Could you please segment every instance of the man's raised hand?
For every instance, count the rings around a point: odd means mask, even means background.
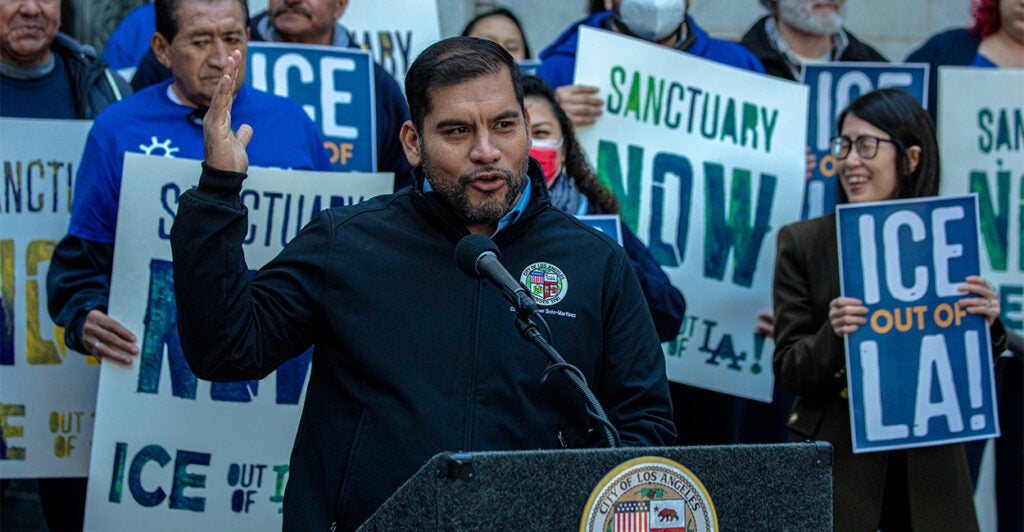
[[[240,64],[243,60],[241,51],[235,49],[228,58],[226,66],[211,100],[210,107],[203,121],[204,135],[204,149],[206,164],[219,170],[246,173],[248,166],[248,158],[245,150],[254,133],[248,124],[241,125],[236,133],[231,130],[231,110],[235,93],[234,85],[243,81],[237,78]]]

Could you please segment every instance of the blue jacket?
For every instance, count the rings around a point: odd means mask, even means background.
[[[939,33],[931,37],[920,47],[907,57],[906,62],[911,63],[927,63],[929,67],[929,78],[928,111],[934,121],[936,117],[938,74],[938,66],[966,66],[971,65],[977,55],[981,39],[965,28],[960,28]]]
[[[573,24],[566,30],[550,45],[541,52],[540,57],[543,63],[536,73],[555,88],[572,84],[576,60],[578,37],[578,27],[582,25],[606,29],[613,11],[603,11],[589,16]],[[691,16],[687,15],[686,20],[695,39],[693,43],[683,51],[705,59],[747,70],[763,73],[764,69],[760,62],[752,53],[736,43],[710,37],[708,33],[698,26]]]
[[[150,40],[155,30],[155,5],[151,2],[146,2],[127,14],[108,39],[103,49],[101,57],[114,69],[118,70],[137,66],[150,49]]]

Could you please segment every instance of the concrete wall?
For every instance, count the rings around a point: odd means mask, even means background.
[[[970,0],[848,0],[845,9],[848,29],[860,38],[872,44],[891,60],[900,61],[929,36],[941,30],[968,25]],[[506,6],[518,15],[526,28],[528,42],[536,55],[573,21],[585,15],[587,0],[438,0],[443,36],[457,35],[474,13],[484,11],[496,5]],[[691,0],[691,14],[712,36],[736,41],[765,11],[757,0]]]

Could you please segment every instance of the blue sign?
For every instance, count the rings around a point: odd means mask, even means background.
[[[927,106],[928,66],[924,64],[911,64],[893,65],[882,63],[812,63],[805,65],[803,72],[803,82],[809,86],[807,144],[811,153],[817,157],[817,164],[806,185],[801,217],[807,219],[832,212],[835,208],[838,162],[829,152],[829,139],[836,134],[836,118],[857,97],[878,88],[894,87],[905,90]]]
[[[860,299],[868,309],[867,323],[845,337],[848,386],[854,453],[926,446],[999,436],[992,368],[992,358],[989,329],[983,316],[966,313],[958,301],[971,296],[956,289],[968,276],[980,273],[977,197],[972,195],[838,206],[837,215],[842,295]]]
[[[342,171],[375,172],[377,167],[375,104],[375,92],[372,59],[367,51],[320,46],[274,43],[250,42],[248,48],[246,82],[260,90],[289,98],[299,103],[317,126],[324,140],[324,145],[335,168]]]
[[[597,215],[584,215],[577,217],[580,221],[604,233],[621,245],[623,241],[621,233],[620,219],[618,215],[613,215],[599,214]]]
[[[536,75],[537,70],[538,70],[543,62],[539,59],[524,59],[517,61],[522,75]]]

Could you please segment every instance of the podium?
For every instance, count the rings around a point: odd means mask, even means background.
[[[825,442],[782,444],[495,452],[445,453],[435,455],[362,525],[359,531],[424,530],[536,530],[577,531],[590,495],[606,475],[625,462],[639,457],[656,456],[679,463],[698,477],[716,509],[719,530],[832,530],[832,447]]]

